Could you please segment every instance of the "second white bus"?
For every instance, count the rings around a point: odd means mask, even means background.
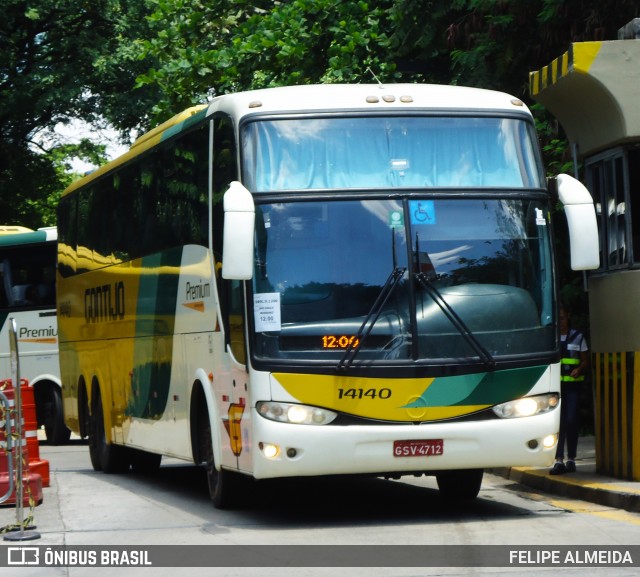
[[[9,319],[14,317],[17,327],[21,377],[27,379],[34,392],[38,425],[44,428],[47,440],[50,444],[64,444],[70,439],[70,432],[64,422],[58,352],[58,334],[55,301],[55,279],[57,247],[57,232],[55,228],[44,228],[34,231],[27,228],[6,225],[0,228],[0,378],[8,380],[12,376],[9,349]]]

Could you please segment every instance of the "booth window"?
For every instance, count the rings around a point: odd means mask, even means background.
[[[633,199],[639,204],[634,212],[628,199],[633,195],[633,190],[640,192],[638,185],[638,149],[632,150],[615,149],[588,160],[586,164],[586,173],[587,185],[593,196],[596,207],[600,236],[601,259],[602,267],[607,269],[627,267],[635,261],[640,263],[640,223],[637,216],[634,223],[633,213],[640,214],[640,199]],[[635,172],[635,186],[630,190],[630,182],[634,180],[631,172]]]

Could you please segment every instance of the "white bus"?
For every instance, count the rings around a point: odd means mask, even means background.
[[[33,387],[38,425],[44,427],[48,443],[53,444],[64,444],[70,439],[70,432],[64,422],[58,352],[58,340],[55,301],[55,277],[57,254],[57,233],[55,228],[44,228],[34,231],[25,227],[5,225],[0,228],[0,379],[10,379],[12,375],[9,346],[9,318],[15,318],[18,334],[18,347],[20,362],[20,374]]]
[[[219,96],[208,105],[190,109],[140,138],[129,152],[66,189],[59,206],[58,312],[66,424],[88,438],[93,466],[108,472],[157,467],[163,454],[205,465],[213,504],[226,508],[242,498],[243,479],[359,474],[386,476],[435,474],[442,494],[452,498],[475,498],[486,467],[551,464],[559,421],[559,355],[556,296],[548,195],[531,114],[520,100],[501,93],[458,87],[419,85],[322,85],[278,88]],[[573,256],[577,268],[597,267],[596,221],[589,193],[578,182],[566,176],[560,186],[574,232],[583,242]]]

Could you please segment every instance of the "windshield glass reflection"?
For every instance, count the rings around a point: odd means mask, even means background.
[[[256,268],[253,281],[254,315],[254,353],[258,359],[324,362],[340,365],[367,362],[491,362],[502,357],[554,350],[551,263],[545,206],[533,200],[482,200],[461,198],[277,203],[257,206]]]
[[[475,187],[541,188],[544,180],[536,154],[533,127],[522,119],[482,117],[345,117],[262,120],[248,124],[244,130],[245,185],[254,192],[305,190],[374,188]]]

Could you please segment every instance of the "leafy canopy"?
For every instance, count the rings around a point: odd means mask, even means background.
[[[477,86],[504,90],[529,101],[527,90],[528,72],[547,64],[565,50],[569,42],[615,38],[617,29],[637,15],[636,0],[354,0],[4,0],[0,31],[0,204],[4,222],[36,226],[52,224],[58,195],[74,176],[68,173],[70,155],[104,162],[104,149],[83,141],[69,146],[47,136],[58,123],[78,118],[98,126],[108,121],[127,140],[131,131],[143,131],[189,106],[209,100],[215,94],[277,85],[331,82],[429,82]],[[554,172],[570,161],[561,131],[539,106],[535,108],[543,146]]]

